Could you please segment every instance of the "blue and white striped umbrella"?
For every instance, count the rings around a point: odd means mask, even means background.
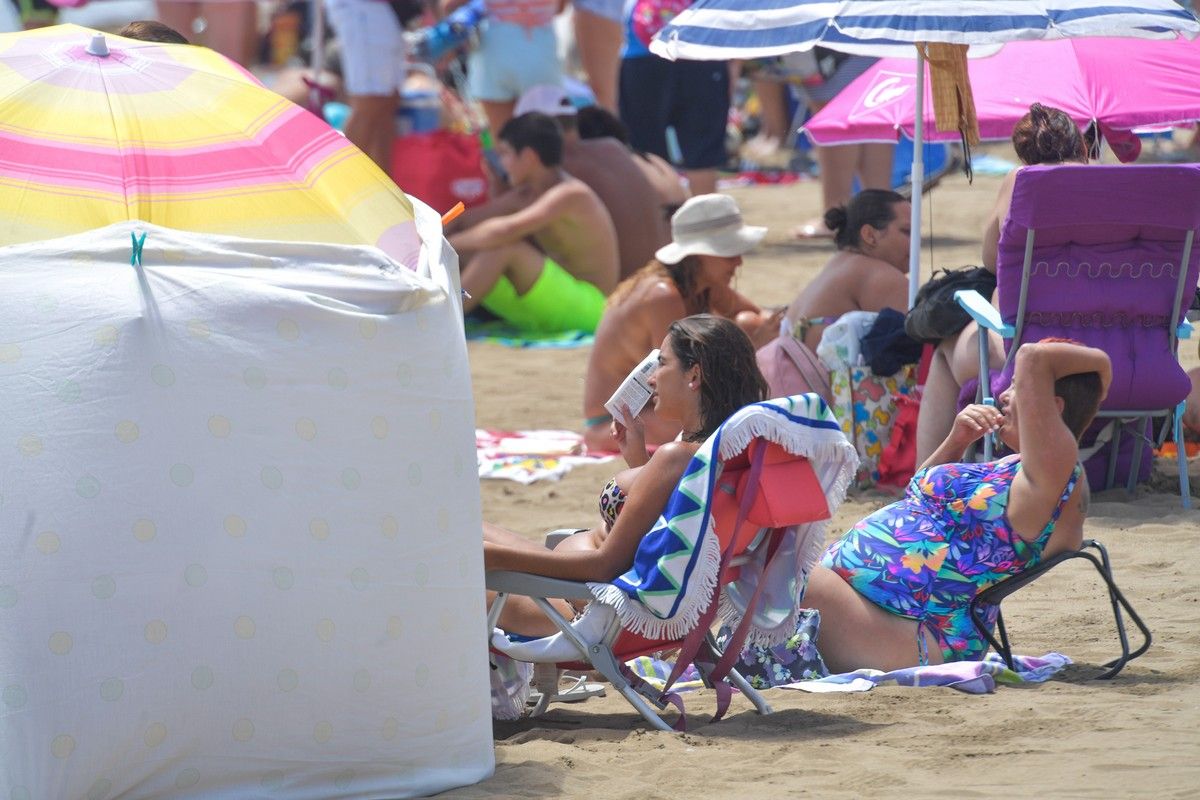
[[[661,29],[649,47],[656,54],[669,59],[708,60],[753,59],[809,50],[817,46],[855,54],[922,58],[917,43],[970,44],[972,56],[990,54],[1007,41],[1095,36],[1123,36],[1143,38],[1174,38],[1181,33],[1193,39],[1200,31],[1198,20],[1172,0],[876,0],[698,0]],[[910,253],[910,307],[919,285],[922,167],[922,110],[925,69],[917,69],[917,118],[912,175],[912,243]]]
[[[843,52],[894,57],[915,57],[915,42],[943,42],[973,45],[998,45],[1009,41],[1094,36],[1129,36],[1141,38],[1174,38],[1177,31],[1195,36],[1200,30],[1195,18],[1172,0],[915,0],[698,0],[663,27],[651,45],[652,52],[670,59],[716,60],[759,58],[807,50],[818,45]]]

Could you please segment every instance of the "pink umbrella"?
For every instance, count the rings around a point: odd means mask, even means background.
[[[1034,101],[1061,108],[1083,127],[1096,120],[1105,139],[1123,138],[1115,132],[1153,126],[1168,126],[1200,120],[1200,40],[1155,40],[1120,38],[1077,38],[1052,41],[1021,41],[1008,43],[995,56],[969,60],[968,67],[982,139],[1008,139],[1015,124]],[[853,82],[804,126],[804,130],[816,144],[896,141],[901,132],[912,139],[915,119],[915,61],[890,57],[882,60]],[[926,80],[925,135],[927,140],[957,141],[958,131],[940,132],[935,130],[929,84]]]

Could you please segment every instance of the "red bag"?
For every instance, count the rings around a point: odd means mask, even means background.
[[[472,135],[444,130],[397,137],[393,145],[391,176],[401,189],[424,202],[440,213],[448,211],[460,200],[469,207],[487,199],[487,181],[482,164],[482,150],[477,138]]]
[[[916,471],[916,434],[921,394],[928,374],[935,346],[928,343],[923,348],[917,379],[918,386],[912,395],[894,395],[897,411],[889,441],[881,453],[878,465],[878,485],[905,487]]]

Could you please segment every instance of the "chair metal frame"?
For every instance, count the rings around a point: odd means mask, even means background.
[[[653,728],[667,732],[676,731],[654,710],[665,711],[669,704],[668,698],[649,684],[633,675],[614,654],[613,645],[623,629],[618,618],[614,617],[600,642],[588,645],[575,631],[569,621],[549,602],[549,598],[590,601],[594,599],[586,583],[563,580],[510,571],[491,571],[486,574],[486,588],[498,592],[488,616],[488,631],[495,628],[507,596],[513,594],[529,596],[579,652],[579,660],[588,663],[608,680],[616,691],[622,695]],[[771,714],[773,710],[760,693],[735,669],[731,669],[725,678],[749,700],[759,714]],[[705,636],[702,655],[694,661],[707,688],[713,688],[708,674],[723,654],[710,631]],[[544,694],[542,698],[529,716],[538,716],[545,712],[551,698]]]
[[[1110,679],[1119,674],[1126,664],[1147,651],[1152,641],[1151,632],[1114,582],[1107,550],[1099,541],[1085,538],[1078,550],[1063,552],[1020,574],[1000,582],[974,597],[969,605],[969,614],[976,629],[996,653],[1000,655],[1010,669],[1015,669],[1012,652],[1000,605],[1005,598],[1038,578],[1061,563],[1078,558],[1085,559],[1093,565],[1105,583],[1113,612],[1118,637],[1121,647],[1121,656],[1102,665],[1108,669],[1096,679]],[[1122,611],[1126,613],[1142,634],[1143,642],[1137,649],[1132,651]],[[996,635],[987,629],[982,610],[983,605],[997,606]],[[1095,550],[1100,557],[1095,556],[1090,550]]]
[[[554,663],[570,669],[593,668],[601,673],[653,728],[664,731],[677,730],[661,718],[654,707],[661,711],[674,704],[680,712],[679,725],[684,723],[682,701],[673,693],[657,689],[625,666],[624,660],[655,650],[681,648],[676,674],[685,663],[694,663],[706,688],[718,689],[718,719],[724,714],[730,688],[739,690],[759,714],[772,714],[772,709],[760,693],[736,670],[731,658],[740,648],[745,629],[740,626],[729,642],[730,654],[718,645],[710,626],[717,609],[717,599],[731,571],[743,566],[762,555],[764,573],[768,568],[785,527],[816,520],[809,509],[781,513],[795,517],[786,520],[771,517],[772,526],[748,516],[758,496],[761,471],[766,460],[768,440],[756,435],[745,447],[749,472],[744,494],[735,478],[725,472],[725,461],[710,490],[737,496],[737,515],[727,534],[728,542],[722,543],[721,571],[707,609],[689,633],[676,638],[635,640],[632,650],[617,655],[614,648],[625,629],[615,612],[597,643],[587,643],[549,599],[597,601],[587,583],[511,571],[487,571],[485,587],[497,593],[487,617],[488,633],[495,629],[509,593],[529,596],[575,650],[573,658],[559,657],[533,663]],[[552,550],[572,530],[552,531],[545,540]],[[760,595],[755,591],[741,625],[747,624]],[[541,715],[550,701],[545,692],[531,715]],[[739,537],[746,523],[757,531],[747,541]],[[822,503],[821,519],[828,520],[832,512]]]

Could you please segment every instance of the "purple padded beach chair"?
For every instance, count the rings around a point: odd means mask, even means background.
[[[999,312],[1005,326],[1006,364],[992,382],[993,397],[1011,382],[1017,346],[1047,337],[1067,337],[1104,350],[1112,359],[1113,383],[1099,414],[1112,435],[1107,464],[1088,463],[1093,486],[1109,488],[1114,484],[1122,429],[1132,425],[1134,445],[1127,479],[1130,491],[1136,483],[1154,418],[1161,418],[1172,425],[1180,442],[1182,406],[1191,385],[1177,358],[1178,339],[1191,333],[1184,314],[1197,287],[1200,253],[1193,240],[1200,227],[1200,164],[1099,166],[1066,165],[1026,167],[1017,174],[1009,214],[1001,229],[997,264]],[[1189,506],[1185,449],[1179,448],[1180,491],[1185,507]]]

